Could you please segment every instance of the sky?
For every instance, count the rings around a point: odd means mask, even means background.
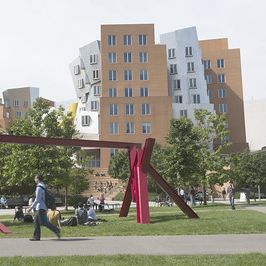
[[[229,48],[241,48],[242,73],[244,100],[266,99],[266,85],[264,81],[266,56],[266,35],[265,31],[266,19],[265,13],[266,7],[266,1],[260,0],[143,0],[0,0],[0,93],[6,89],[27,86],[40,87],[40,96],[56,101],[65,101],[76,98],[74,89],[69,69],[69,63],[79,55],[79,48],[95,40],[100,39],[100,24],[155,23],[155,36],[158,43],[160,34],[196,25],[199,39],[229,38]]]

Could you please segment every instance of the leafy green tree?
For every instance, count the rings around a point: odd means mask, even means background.
[[[225,179],[224,171],[225,167],[229,165],[228,158],[222,155],[230,145],[230,143],[225,141],[229,133],[227,129],[227,119],[225,115],[217,115],[213,114],[206,110],[196,110],[195,115],[196,123],[194,128],[196,133],[199,137],[198,143],[199,147],[198,154],[199,158],[199,162],[197,171],[202,187],[204,194],[204,204],[206,204],[206,186],[211,184],[213,185],[217,183],[221,184],[225,182],[224,177]]]
[[[62,147],[35,145],[28,145],[2,144],[0,151],[9,150],[1,161],[2,166],[1,171],[1,189],[10,190],[21,194],[23,193],[27,194],[31,192],[34,186],[33,177],[37,174],[41,174],[48,183],[50,185],[57,188],[65,187],[66,197],[68,189],[73,183],[73,177],[76,176],[80,182],[85,179],[87,170],[82,167],[76,167],[77,163],[73,156],[80,149],[75,147]],[[70,114],[64,115],[64,108],[55,109],[50,107],[48,103],[39,97],[34,104],[32,109],[29,111],[29,115],[27,119],[21,119],[14,122],[7,132],[12,135],[35,136],[65,138],[74,138],[77,134]]]
[[[258,152],[252,153],[246,152],[239,154],[232,155],[231,159],[231,163],[229,172],[230,180],[237,184],[238,188],[243,188],[247,186],[255,193],[258,186],[262,187],[266,185],[266,152],[260,151],[262,152]]]
[[[121,180],[124,182],[126,182],[128,180],[130,172],[129,163],[129,156],[127,151],[120,150],[119,152],[114,155],[111,159],[109,164],[108,173],[111,177],[120,179]]]

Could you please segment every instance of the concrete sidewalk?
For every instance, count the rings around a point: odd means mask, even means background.
[[[24,238],[17,239],[5,238],[0,239],[0,256],[58,256],[81,255],[112,255],[116,254],[147,255],[179,255],[210,254],[233,254],[257,252],[266,254],[266,234],[241,234],[237,235],[196,235],[186,236],[134,236],[112,237],[63,238],[59,240],[45,237],[42,241],[32,242]]]

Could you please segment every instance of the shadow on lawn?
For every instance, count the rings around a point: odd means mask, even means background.
[[[150,223],[152,224],[161,223],[169,221],[175,221],[189,219],[184,215],[177,215],[171,214],[173,215],[167,215],[153,216],[151,217],[151,221]]]

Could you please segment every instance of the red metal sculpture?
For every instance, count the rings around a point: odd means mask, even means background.
[[[150,163],[151,156],[155,140],[151,138],[146,139],[144,147],[141,147],[141,144],[137,143],[119,142],[104,141],[71,139],[55,138],[34,137],[26,136],[0,135],[0,143],[32,144],[41,145],[69,146],[82,147],[118,148],[123,149],[127,149],[129,154],[130,168],[130,176],[120,212],[120,217],[126,217],[128,213],[130,206],[132,200],[136,202],[137,223],[146,224],[150,223],[150,219],[148,199],[147,176],[149,174],[153,177],[156,182],[169,196],[189,218],[198,218],[197,214],[182,200],[177,193],[157,172]]]

